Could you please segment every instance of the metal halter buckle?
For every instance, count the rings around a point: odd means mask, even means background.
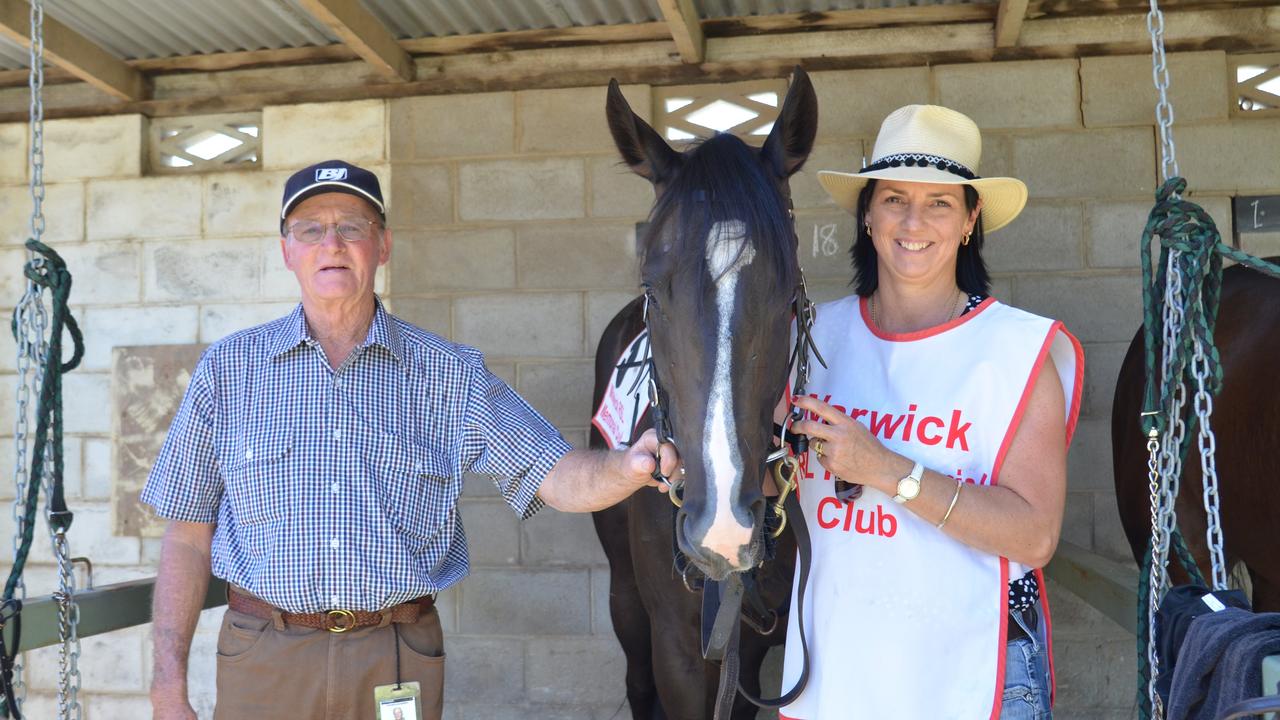
[[[331,632],[336,633],[342,633],[354,628],[356,624],[356,617],[352,611],[344,609],[327,610],[326,615],[333,625],[327,629]],[[346,619],[345,624],[340,622],[339,619]]]

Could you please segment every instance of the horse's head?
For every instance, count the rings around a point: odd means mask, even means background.
[[[762,483],[772,426],[772,414],[787,382],[792,300],[801,281],[787,179],[805,163],[816,135],[817,101],[807,74],[797,68],[775,124],[762,147],[755,149],[732,135],[718,135],[679,153],[630,109],[615,81],[610,86],[607,104],[608,124],[623,159],[633,171],[654,183],[656,195],[648,229],[640,243],[642,279],[648,294],[648,320],[658,382],[668,397],[672,427],[684,470],[683,505],[675,520],[680,549],[714,580],[758,562],[764,502]]]

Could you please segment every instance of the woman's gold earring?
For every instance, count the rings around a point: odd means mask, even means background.
[[[871,227],[869,223],[865,223],[864,226],[867,236],[870,238],[872,234],[871,231]]]
[[[961,244],[965,246],[969,244],[970,240],[971,232],[965,232],[962,238]]]

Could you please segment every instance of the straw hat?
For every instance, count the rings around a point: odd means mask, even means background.
[[[873,161],[857,173],[822,171],[818,173],[819,182],[840,206],[855,212],[858,195],[869,179],[886,179],[902,181],[972,185],[983,201],[982,218],[985,232],[992,232],[1008,224],[1022,211],[1027,199],[1027,188],[1021,180],[1006,177],[980,178],[976,173],[981,155],[981,137],[977,125],[965,115],[944,107],[928,105],[909,105],[894,111],[883,122],[874,146]]]

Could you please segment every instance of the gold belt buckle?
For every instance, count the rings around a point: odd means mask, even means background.
[[[326,614],[333,625],[327,629],[331,632],[336,633],[343,633],[355,627],[356,623],[356,617],[352,611],[344,609],[328,610]],[[345,619],[345,624],[339,621]]]

